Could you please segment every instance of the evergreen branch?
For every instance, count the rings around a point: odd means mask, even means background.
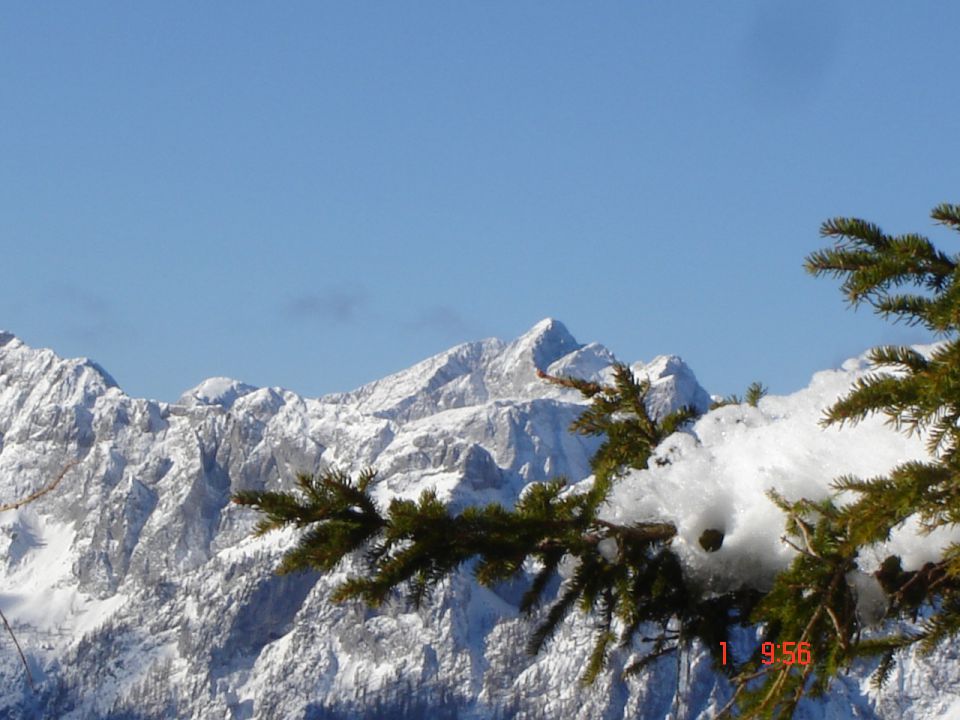
[[[774,670],[775,666],[770,664],[752,672],[746,673],[742,673],[735,678],[735,688],[733,694],[726,704],[718,710],[715,720],[719,720],[730,715],[737,706],[738,701],[741,694],[746,688],[749,683],[768,674]]]
[[[761,399],[766,396],[768,392],[768,388],[758,381],[753,381],[747,388],[743,397],[736,394],[732,394],[724,397],[722,399],[713,401],[710,406],[710,410],[713,410],[730,405],[739,405],[745,403],[753,407],[757,407]]]
[[[759,669],[759,647],[746,662],[733,669],[736,690],[721,715],[737,705],[746,717],[788,717],[804,695],[823,694],[834,677],[858,657],[880,657],[876,681],[888,677],[896,651],[918,642],[926,652],[960,631],[960,547],[949,549],[937,563],[905,573],[898,558],[888,558],[874,575],[889,597],[888,620],[928,607],[931,613],[918,636],[862,639],[854,589],[846,581],[862,548],[886,539],[896,525],[914,516],[927,531],[960,521],[960,342],[960,278],[956,262],[918,234],[891,236],[864,220],[837,218],[823,223],[821,234],[836,241],[834,247],[812,253],[805,262],[808,273],[839,278],[843,295],[854,306],[865,302],[887,318],[925,326],[949,338],[927,357],[907,348],[878,347],[869,355],[879,370],[860,379],[825,414],[823,425],[854,423],[879,412],[899,432],[924,433],[935,458],[930,463],[904,463],[885,476],[863,480],[847,475],[834,481],[835,492],[855,495],[854,500],[838,508],[834,499],[789,501],[772,491],[769,497],[786,515],[784,539],[798,554],[767,590],[710,596],[690,581],[670,544],[678,529],[668,520],[621,526],[598,517],[619,477],[629,468],[645,469],[658,444],[698,416],[690,407],[657,418],[647,406],[650,381],[638,379],[626,365],[614,365],[612,384],[549,375],[538,369],[540,379],[578,391],[591,402],[571,426],[572,432],[603,439],[591,461],[594,483],[586,493],[568,493],[562,480],[532,486],[511,509],[494,504],[453,513],[431,493],[417,501],[395,500],[381,513],[368,493],[372,473],[352,484],[346,476],[304,479],[296,496],[280,493],[240,493],[236,499],[263,512],[259,532],[291,524],[308,529],[284,563],[330,569],[348,553],[366,548],[367,570],[363,577],[351,578],[337,588],[333,599],[359,598],[374,606],[403,584],[416,604],[438,583],[468,560],[476,559],[475,578],[486,586],[517,575],[529,559],[541,564],[520,604],[525,613],[536,607],[564,556],[579,563],[530,637],[528,651],[539,652],[574,606],[599,620],[597,637],[582,679],[589,683],[607,667],[615,617],[622,648],[651,624],[660,630],[650,653],[628,667],[641,667],[666,653],[679,652],[696,637],[713,650],[734,624],[762,626],[763,639],[811,643],[813,661],[803,668]],[[960,230],[960,206],[944,205],[933,210],[934,220]],[[754,382],[742,398],[734,396],[726,401],[756,405],[767,389]],[[599,552],[610,539],[616,542],[616,555]]]
[[[539,605],[542,594],[550,580],[554,575],[563,555],[562,549],[554,548],[543,553],[543,567],[537,574],[531,584],[522,597],[519,607],[520,612],[530,614]]]
[[[889,239],[876,224],[856,218],[849,218],[837,217],[823,222],[820,231],[822,237],[838,238],[850,242],[853,246],[866,247],[876,250],[881,250],[889,245]]]
[[[611,535],[615,535],[633,540],[643,544],[668,541],[676,535],[677,531],[676,526],[671,523],[660,522],[656,523],[637,523],[630,525],[620,525],[596,518],[593,523],[609,530]]]
[[[858,219],[837,218],[822,224],[821,235],[837,240],[834,248],[813,252],[806,260],[806,270],[816,276],[825,274],[844,278],[842,290],[851,304],[855,306],[869,300],[881,314],[907,318],[911,324],[923,322],[932,327],[937,327],[931,316],[931,307],[925,299],[919,296],[887,296],[889,288],[909,283],[918,285],[934,292],[940,292],[949,288],[957,264],[933,246],[928,239],[914,233],[893,237],[885,235],[877,226]]]
[[[768,388],[758,381],[750,383],[745,393],[744,400],[748,406],[757,407],[761,399],[766,396],[768,392]]]
[[[937,222],[960,231],[960,205],[943,203],[936,206],[931,213],[932,218]]]
[[[813,542],[811,539],[809,532],[809,528],[805,522],[800,518],[796,518],[795,525],[800,532],[804,540],[808,553],[812,556],[819,559],[821,556],[816,550]]]
[[[854,425],[871,415],[878,412],[886,414],[892,424],[899,426],[903,420],[903,416],[899,409],[905,409],[915,404],[919,398],[917,388],[913,384],[891,375],[874,373],[858,379],[848,394],[837,401],[825,412],[821,425],[825,427],[836,424],[842,427],[847,423]]]
[[[588,660],[584,671],[580,679],[581,686],[590,686],[605,668],[607,664],[607,658],[609,646],[615,639],[613,633],[608,630],[600,631],[598,639],[592,651]]]
[[[586,397],[591,398],[605,391],[605,387],[597,383],[568,376],[553,376],[536,367],[535,371],[538,378],[559,386],[574,389],[578,391]]]
[[[637,674],[657,659],[665,655],[672,654],[679,651],[679,644],[676,644],[668,646],[664,646],[654,650],[629,664],[624,669],[621,674],[622,680]]]
[[[879,663],[877,668],[871,676],[871,687],[877,691],[881,690],[893,672],[896,651],[891,649],[884,652]]]
[[[951,593],[943,601],[940,611],[923,622],[923,630],[919,642],[921,655],[928,656],[934,653],[944,641],[960,635],[960,596]]]
[[[699,418],[701,414],[695,407],[689,405],[685,405],[665,416],[660,422],[660,428],[657,435],[658,441],[661,436],[664,438],[678,431],[688,424]]]
[[[827,605],[824,608],[832,623],[836,633],[838,641],[843,649],[845,651],[849,649],[849,645],[846,628],[842,627],[841,622],[833,608]]]
[[[870,362],[879,366],[885,366],[903,370],[907,372],[919,373],[928,370],[930,363],[922,354],[908,347],[886,345],[872,348],[867,355]]]
[[[710,411],[732,405],[738,405],[743,403],[743,399],[736,394],[731,394],[721,398],[718,400],[713,400],[710,405]]]
[[[901,294],[891,295],[881,294],[871,303],[878,314],[885,318],[893,318],[895,322],[905,318],[905,325],[912,327],[920,325],[926,325],[932,330],[937,330],[937,325],[931,321],[931,317],[937,309],[937,304],[928,298],[919,295]]]
[[[550,608],[546,620],[539,625],[529,639],[526,649],[528,654],[535,655],[539,653],[543,646],[552,636],[561,622],[572,608],[580,596],[582,588],[582,581],[573,580],[562,593],[560,597]]]
[[[797,552],[808,556],[812,558],[817,558],[818,556],[814,554],[809,550],[798,545],[791,541],[786,535],[780,537],[781,542],[787,545]],[[799,587],[804,587],[802,586],[796,586]]]

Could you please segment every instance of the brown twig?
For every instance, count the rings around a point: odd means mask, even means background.
[[[935,588],[940,585],[949,577],[945,569],[947,565],[946,560],[935,564],[929,563],[913,573],[911,577],[898,588],[892,597],[893,601],[902,604],[906,591],[916,584],[926,581],[928,593]]]
[[[781,541],[795,550],[799,553],[815,559],[820,559],[818,555],[815,555],[800,547],[794,543],[785,535],[780,537]]]
[[[0,512],[10,510],[17,509],[22,506],[39,498],[55,489],[68,471],[73,467],[79,463],[79,460],[73,460],[64,466],[56,478],[48,485],[20,500],[12,503],[4,504],[0,505]]]
[[[24,654],[18,641],[4,614],[0,610],[0,616],[6,629],[13,641],[16,647],[22,662],[24,666],[31,689],[36,690],[32,674]]]
[[[668,541],[677,534],[677,529],[672,523],[662,522],[639,523],[632,525],[619,525],[605,520],[595,519],[594,523],[622,536],[646,542],[653,541]]]
[[[80,462],[77,460],[73,460],[65,465],[55,479],[48,485],[18,501],[0,505],[0,512],[16,509],[54,490],[69,470]],[[35,691],[36,687],[29,665],[21,647],[5,615],[0,610],[0,618],[14,643],[24,666],[31,689]]]
[[[736,688],[732,696],[729,700],[718,712],[716,716],[717,720],[729,714],[734,708],[738,697],[745,688],[747,683],[772,671],[774,665],[769,665],[747,675],[740,676],[734,679],[737,683]]]
[[[827,613],[831,620],[842,648],[847,651],[848,647],[846,638],[840,622],[836,614],[832,608],[828,606],[824,606]]]
[[[804,521],[799,518],[795,518],[797,526],[799,529],[803,537],[808,550],[811,555],[820,559],[820,555],[815,550],[809,534],[809,529]]]

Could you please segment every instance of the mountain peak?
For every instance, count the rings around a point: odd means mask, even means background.
[[[517,339],[514,343],[518,349],[529,350],[538,369],[544,370],[555,361],[582,347],[570,333],[563,323],[552,318],[545,318],[537,323],[528,331]]]
[[[254,386],[226,377],[213,377],[205,380],[182,395],[178,401],[178,404],[193,406],[198,405],[218,405],[226,409],[230,408],[237,399],[258,389]]]
[[[80,358],[75,361],[80,366],[86,368],[92,371],[102,380],[106,387],[119,389],[120,387],[118,383],[114,378],[103,366],[89,358]],[[2,337],[0,337],[0,346],[3,345]]]
[[[710,396],[699,383],[692,369],[677,355],[659,355],[648,363],[637,362],[629,366],[636,378],[649,380],[652,386],[647,402],[648,408],[658,417],[662,417],[686,405],[692,406],[701,412],[706,412],[710,405]]]

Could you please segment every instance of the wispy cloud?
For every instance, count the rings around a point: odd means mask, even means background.
[[[452,307],[444,305],[438,305],[426,309],[406,325],[413,331],[433,332],[444,334],[464,334],[468,329],[468,324],[460,313]]]
[[[845,13],[837,5],[826,0],[813,0],[803,3],[772,3],[760,7],[750,31],[744,40],[745,77],[751,81],[751,89],[760,97],[777,101],[795,101],[816,92],[827,76],[836,58],[836,52]]]
[[[74,308],[89,316],[102,318],[113,314],[114,308],[113,303],[103,296],[89,290],[70,285],[61,285],[57,290],[57,294]]]
[[[51,288],[50,296],[55,300],[67,325],[67,331],[76,338],[85,343],[95,343],[121,335],[131,334],[132,330],[119,316],[116,303],[113,299],[92,290],[69,284],[60,284]]]
[[[367,302],[367,294],[360,289],[330,288],[314,293],[306,293],[295,297],[286,304],[285,313],[288,318],[299,321],[323,320],[346,324],[355,322],[358,318],[358,313]]]

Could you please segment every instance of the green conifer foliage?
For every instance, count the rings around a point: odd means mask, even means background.
[[[363,554],[368,564],[368,573],[347,579],[332,594],[335,601],[359,599],[371,606],[380,606],[396,588],[405,587],[412,602],[418,605],[444,577],[471,560],[477,581],[489,586],[516,576],[532,566],[535,574],[521,601],[521,610],[532,613],[541,602],[544,591],[566,556],[575,568],[530,638],[527,650],[537,653],[574,607],[597,618],[596,643],[582,678],[589,683],[604,669],[613,646],[629,646],[642,626],[652,646],[631,669],[677,649],[696,636],[716,650],[734,619],[745,620],[754,595],[748,592],[704,599],[690,587],[670,543],[677,530],[669,521],[620,525],[605,520],[599,515],[619,474],[626,468],[646,468],[656,446],[698,414],[687,406],[658,419],[650,414],[645,403],[651,383],[635,379],[628,366],[616,365],[611,386],[539,373],[545,381],[576,389],[593,401],[572,426],[574,432],[605,437],[592,462],[595,481],[586,491],[572,492],[563,478],[530,486],[512,509],[495,503],[452,514],[431,491],[425,491],[417,501],[395,499],[383,510],[368,492],[376,475],[366,470],[356,481],[336,469],[297,477],[297,492],[247,491],[236,494],[233,502],[258,509],[265,515],[255,530],[260,534],[289,525],[306,529],[296,546],[285,555],[279,573],[312,568],[328,573],[347,555]]]
[[[822,235],[836,240],[834,246],[811,254],[805,264],[810,274],[840,277],[845,298],[854,306],[868,304],[884,317],[926,327],[945,339],[929,356],[903,347],[877,347],[868,356],[878,369],[858,382],[827,411],[822,424],[844,426],[879,412],[899,431],[925,434],[931,456],[927,462],[904,462],[884,476],[867,479],[845,476],[834,481],[834,498],[791,500],[771,491],[770,498],[786,515],[784,542],[796,549],[796,557],[766,591],[750,588],[713,595],[691,582],[670,546],[677,527],[667,519],[624,526],[603,519],[602,510],[623,470],[646,468],[660,442],[698,416],[690,407],[661,418],[651,416],[645,404],[651,386],[622,365],[615,366],[611,385],[539,373],[543,380],[577,390],[592,401],[570,429],[604,439],[592,462],[594,481],[585,491],[573,491],[562,478],[530,486],[511,509],[495,503],[453,513],[430,491],[416,501],[395,499],[384,509],[370,495],[375,473],[366,470],[356,480],[336,470],[298,477],[295,493],[243,491],[233,501],[262,511],[259,533],[290,525],[305,529],[296,547],[286,554],[279,571],[332,570],[347,556],[362,555],[367,561],[366,573],[342,582],[333,595],[338,602],[356,598],[377,607],[402,586],[415,604],[450,573],[471,561],[478,582],[490,586],[532,568],[534,575],[520,608],[533,613],[565,557],[575,567],[532,634],[527,649],[538,652],[574,607],[596,619],[596,642],[582,679],[588,683],[603,671],[614,646],[632,647],[640,633],[647,644],[627,673],[698,641],[713,654],[717,669],[731,676],[733,695],[718,715],[748,718],[790,718],[805,695],[823,694],[835,676],[862,657],[878,662],[874,680],[879,685],[891,674],[895,653],[915,645],[928,653],[960,632],[960,545],[949,546],[937,561],[906,572],[899,557],[889,556],[873,575],[888,598],[882,617],[868,617],[858,605],[856,578],[863,575],[859,563],[862,550],[888,539],[894,529],[913,517],[928,532],[960,522],[960,256],[947,256],[919,234],[889,236],[868,221],[840,218],[823,223]],[[756,626],[762,636],[751,656],[740,662],[720,663],[720,645],[735,625]],[[810,661],[764,663],[764,643],[803,645]],[[960,231],[960,206],[940,205],[931,213],[937,222]],[[745,402],[755,407],[766,393],[764,385],[752,383],[742,399],[734,395],[713,406]],[[723,532],[709,528],[699,538],[703,552],[715,552],[723,543]],[[914,631],[903,632],[903,620],[914,620]]]
[[[788,569],[778,575],[771,590],[760,601],[751,618],[763,629],[761,639],[751,658],[738,669],[735,679],[735,693],[720,717],[738,708],[743,717],[790,718],[804,694],[818,696],[825,692],[832,678],[855,657],[861,628],[858,618],[855,592],[846,578],[856,569],[857,544],[850,539],[841,511],[830,498],[819,502],[804,500],[791,502],[771,490],[770,497],[787,515],[785,542],[797,550],[797,556]],[[761,651],[764,643],[773,643],[778,650],[793,642],[794,653],[805,647],[810,657],[794,662],[767,662]],[[775,654],[782,660],[782,651]]]
[[[768,388],[756,380],[749,385],[743,397],[736,394],[732,394],[724,397],[711,403],[710,408],[712,410],[729,405],[739,405],[745,403],[752,407],[757,407],[760,401],[768,392]]]
[[[851,306],[870,305],[883,317],[925,327],[945,339],[928,357],[908,347],[876,347],[868,354],[877,371],[860,380],[827,411],[822,424],[844,426],[879,413],[897,430],[925,435],[932,460],[903,462],[886,475],[866,480],[846,475],[834,481],[834,488],[855,498],[840,506],[834,500],[790,502],[773,493],[772,498],[788,515],[786,540],[799,553],[755,611],[753,619],[764,628],[766,641],[810,641],[812,662],[806,665],[761,665],[755,656],[738,673],[735,699],[743,717],[790,717],[803,694],[823,694],[833,677],[859,657],[880,657],[873,681],[878,687],[889,677],[896,653],[915,644],[927,654],[960,632],[960,545],[951,545],[939,560],[913,572],[904,572],[900,558],[890,555],[874,575],[889,598],[885,621],[870,629],[858,614],[856,592],[847,577],[858,570],[857,557],[865,547],[888,540],[893,530],[914,517],[925,532],[960,523],[960,269],[959,258],[939,252],[927,238],[914,234],[891,236],[864,220],[839,218],[823,223],[821,235],[835,239],[835,246],[809,255],[805,268],[815,276],[828,275],[843,279],[842,290]],[[932,211],[933,220],[960,231],[960,205],[940,205]],[[893,621],[907,617],[917,620],[919,609],[926,608],[926,618],[914,632],[903,633]]]
[[[759,382],[753,382],[748,387],[746,391],[744,400],[750,407],[757,407],[760,401],[768,392],[768,388]]]

